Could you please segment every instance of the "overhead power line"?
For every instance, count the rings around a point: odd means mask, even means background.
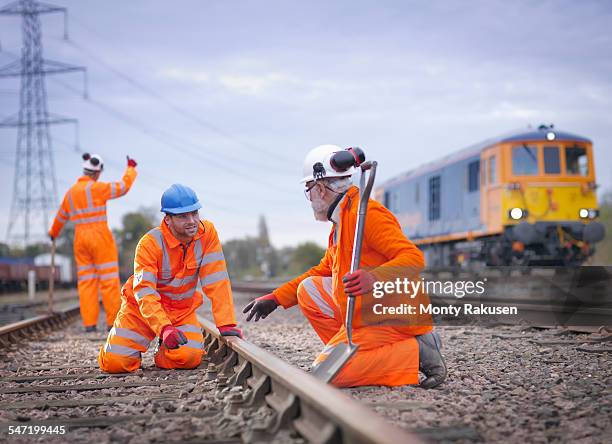
[[[295,161],[288,158],[278,151],[271,151],[265,148],[242,140],[218,127],[218,126],[189,111],[173,102],[155,90],[151,88],[127,74],[121,71],[82,45],[67,39],[70,44],[79,50],[117,76],[123,79],[134,87],[158,100],[180,115],[213,132],[249,150],[267,154],[273,162],[282,161],[291,164]],[[105,38],[80,21],[76,20],[77,25],[92,34],[105,41]]]
[[[251,183],[259,184],[284,193],[294,195],[294,194],[276,184],[263,179],[262,176],[267,175],[269,170],[265,169],[261,177],[251,173],[245,173],[239,170],[234,165],[228,165],[227,161],[219,160],[216,155],[207,153],[205,147],[187,142],[176,141],[176,136],[165,131],[154,128],[123,112],[118,110],[107,104],[99,100],[92,98],[91,95],[85,100],[88,102],[112,116],[122,123],[131,127],[148,136],[157,142],[189,156],[189,158],[199,158],[207,165],[213,165],[236,176],[246,180]],[[79,93],[76,89],[65,83],[54,79],[54,82],[74,92]],[[184,145],[193,145],[195,149],[187,149]]]

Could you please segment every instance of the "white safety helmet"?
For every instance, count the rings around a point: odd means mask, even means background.
[[[335,170],[330,164],[330,160],[333,154],[344,150],[340,147],[335,145],[327,144],[318,146],[310,151],[306,156],[304,161],[303,172],[304,176],[300,182],[300,183],[304,183],[315,180],[314,175],[315,171],[319,172],[317,178],[322,178],[345,177],[350,176],[355,172],[355,168],[351,167],[345,171],[339,172]],[[316,168],[316,164],[320,164]]]
[[[82,157],[84,161],[83,165],[83,169],[94,172],[102,171],[104,166],[102,157],[98,154],[94,154],[84,153]]]

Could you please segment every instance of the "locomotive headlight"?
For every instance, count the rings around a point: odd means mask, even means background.
[[[594,219],[598,217],[599,215],[599,210],[595,209],[589,209],[583,208],[579,210],[579,217],[582,219]]]
[[[509,211],[509,215],[511,219],[515,220],[519,220],[525,216],[527,212],[520,208],[513,208]]]
[[[552,141],[555,140],[556,136],[556,134],[552,131],[550,131],[546,133],[546,138],[548,141]]]

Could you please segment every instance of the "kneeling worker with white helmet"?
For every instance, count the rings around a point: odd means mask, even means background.
[[[422,252],[405,237],[398,222],[391,212],[381,204],[371,199],[367,201],[367,216],[364,227],[361,261],[363,267],[350,274],[360,189],[352,185],[351,177],[356,168],[345,170],[334,168],[332,155],[345,150],[335,145],[322,145],[311,150],[305,158],[303,183],[316,220],[332,222],[327,251],[318,265],[267,295],[257,298],[246,306],[247,320],[265,318],[280,305],[287,309],[297,304],[308,319],[325,346],[313,363],[315,367],[326,360],[336,345],[348,342],[345,324],[347,296],[356,297],[372,292],[376,277],[364,268],[383,267],[401,267],[421,269],[425,266]],[[366,325],[356,315],[352,335],[354,342],[359,347],[354,355],[332,380],[333,384],[340,387],[371,385],[384,385],[393,386],[419,383],[419,369],[426,375],[420,387],[432,388],[442,383],[446,377],[446,368],[439,350],[441,341],[430,325],[398,326]],[[348,149],[352,154],[356,156],[354,149]]]

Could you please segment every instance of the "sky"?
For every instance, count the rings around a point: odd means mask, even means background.
[[[129,194],[108,204],[109,225],[119,228],[122,215],[146,206],[158,209],[161,193],[174,182],[194,187],[203,205],[201,216],[214,222],[222,240],[256,234],[259,215],[266,217],[272,243],[279,248],[310,240],[325,246],[330,224],[315,221],[301,184],[303,157],[320,143],[362,147],[369,158],[379,161],[379,182],[480,141],[513,130],[551,123],[558,129],[589,137],[594,143],[597,179],[601,192],[612,188],[612,1],[499,1],[495,0],[431,1],[248,1],[74,0],[48,1],[68,8],[69,39],[65,41],[61,14],[41,16],[44,58],[87,67],[88,99],[83,99],[83,75],[76,73],[46,76],[49,111],[79,119],[79,149],[102,155],[107,165],[101,180],[119,180],[128,154],[137,160],[139,175]],[[51,127],[58,186],[58,202],[82,170],[72,125]],[[5,237],[13,188],[16,129],[0,129],[0,240]],[[22,42],[20,17],[0,16],[0,67],[18,58]],[[19,79],[0,79],[0,119],[16,113],[19,105]]]

